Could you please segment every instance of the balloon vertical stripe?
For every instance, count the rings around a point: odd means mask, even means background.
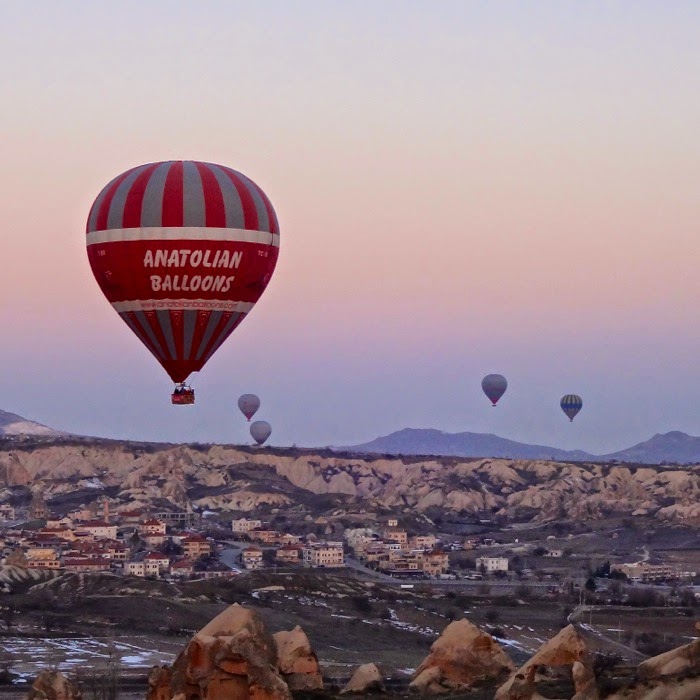
[[[146,191],[146,187],[153,172],[158,165],[154,164],[142,170],[133,182],[125,197],[121,222],[118,228],[127,228],[138,227],[141,222],[143,202]]]
[[[206,203],[205,225],[208,227],[226,227],[226,213],[223,195],[216,177],[211,168],[206,167],[203,163],[196,164],[202,184],[204,199]]]
[[[163,197],[163,205],[162,226],[167,227],[180,227],[184,225],[183,220],[183,212],[184,206],[183,193],[184,187],[182,170],[183,168],[182,163],[173,163],[170,168],[167,175]]]

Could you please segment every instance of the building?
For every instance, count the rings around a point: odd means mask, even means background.
[[[553,550],[548,550],[544,555],[544,557],[551,558],[561,558],[563,555],[563,551],[560,549],[551,549]]]
[[[97,520],[90,520],[79,525],[76,529],[76,535],[83,534],[87,534],[97,539],[108,539],[115,540],[117,537],[117,525],[111,525],[103,521]]]
[[[242,561],[244,568],[253,570],[263,568],[263,553],[261,549],[255,546],[251,546],[244,550],[242,554]]]
[[[83,573],[100,572],[110,571],[111,561],[103,557],[90,558],[74,557],[65,557],[64,564],[63,568],[67,571]]]
[[[612,564],[611,570],[625,574],[630,580],[644,582],[642,583],[671,580],[679,578],[679,572],[673,567],[667,564],[653,564],[646,561],[633,563],[623,564]]]
[[[426,552],[423,557],[423,572],[428,576],[433,577],[437,577],[447,572],[449,568],[449,558],[447,553],[438,549],[436,549],[430,552]]]
[[[483,570],[487,573],[492,573],[500,571],[507,572],[509,567],[509,563],[507,557],[478,557],[476,560],[476,569],[479,571]]]
[[[149,534],[145,535],[142,535],[141,538],[145,544],[149,549],[156,549],[160,547],[169,539],[166,535],[160,534]]]
[[[416,549],[427,550],[432,550],[437,545],[438,539],[433,535],[418,535],[410,539],[410,546]]]
[[[306,546],[302,549],[303,562],[304,566],[315,568],[339,568],[345,566],[343,549],[341,543],[321,543],[316,545]]]
[[[254,529],[262,528],[262,521],[258,520],[249,519],[243,518],[232,520],[232,531],[236,533],[247,533]]]
[[[170,572],[171,576],[179,578],[185,578],[194,575],[194,566],[192,561],[185,559],[174,562],[170,566]]]
[[[260,528],[257,528],[252,530],[248,531],[248,535],[252,540],[271,545],[277,543],[282,534],[274,530],[268,530]]]
[[[388,542],[392,542],[397,543],[402,546],[407,546],[408,542],[408,536],[406,531],[402,529],[392,527],[383,529],[382,539]]]
[[[131,575],[139,577],[145,577],[146,573],[146,567],[144,561],[130,561],[125,564],[125,572],[127,575]]]
[[[168,571],[170,563],[168,557],[158,552],[149,552],[143,559],[145,566],[145,576],[151,576],[160,577],[161,574]]]
[[[197,517],[197,513],[181,511],[164,511],[162,512],[151,513],[151,517],[164,522],[168,525],[183,527],[189,527],[195,524]]]
[[[139,523],[139,533],[142,537],[150,535],[166,535],[166,523],[157,519],[149,519]]]
[[[290,564],[298,564],[301,560],[301,548],[292,544],[285,544],[277,550],[275,555],[276,561],[283,565],[285,563]]]
[[[212,550],[211,544],[207,539],[200,535],[192,535],[182,539],[180,543],[184,553],[185,557],[195,560],[201,557],[210,555]]]

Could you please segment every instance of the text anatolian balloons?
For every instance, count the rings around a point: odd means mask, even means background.
[[[269,199],[253,181],[229,167],[196,161],[164,161],[138,166],[117,176],[98,194],[87,221],[87,248],[89,261],[97,282],[113,308],[160,363],[174,382],[183,383],[192,372],[199,371],[251,310],[268,285],[277,262],[280,236],[277,219]]]
[[[560,405],[563,411],[569,418],[571,422],[581,409],[583,404],[580,396],[573,394],[568,394],[561,398]]]
[[[242,394],[238,400],[238,407],[247,419],[249,421],[259,408],[260,406],[260,399],[255,394]]]
[[[270,435],[272,430],[271,426],[268,422],[259,420],[254,422],[250,426],[250,433],[251,435],[258,445],[262,445],[267,440]]]
[[[507,381],[504,376],[497,374],[489,374],[482,379],[482,388],[487,397],[491,400],[493,406],[495,406],[506,390],[507,386]]]

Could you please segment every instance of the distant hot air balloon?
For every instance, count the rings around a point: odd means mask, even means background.
[[[260,399],[255,394],[242,394],[238,400],[238,407],[247,419],[249,421],[259,408],[260,406]]]
[[[90,265],[99,286],[115,310],[179,386],[172,403],[193,403],[194,393],[183,384],[191,373],[199,371],[250,311],[268,285],[276,265],[279,248],[279,227],[273,207],[265,194],[253,181],[229,167],[194,161],[164,161],[139,166],[117,176],[98,194],[87,221],[87,248]]]
[[[580,396],[572,394],[567,394],[560,400],[560,405],[563,411],[569,418],[571,422],[581,409],[583,404]]]
[[[250,433],[251,435],[258,445],[262,445],[267,440],[270,435],[272,430],[271,426],[267,421],[254,421],[250,426]]]
[[[506,391],[507,385],[507,381],[505,377],[499,374],[489,374],[482,379],[482,388],[487,397],[491,400],[493,406],[495,407],[498,401]]]

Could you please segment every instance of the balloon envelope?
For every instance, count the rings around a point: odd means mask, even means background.
[[[265,421],[254,421],[250,427],[250,433],[251,435],[258,445],[262,445],[267,440],[271,433],[272,429],[270,424]]]
[[[138,166],[117,176],[99,194],[90,211],[86,227],[88,257],[95,278],[111,305],[177,384],[185,381],[189,374],[200,369],[253,308],[271,279],[279,253],[279,226],[269,199],[253,181],[228,167],[195,161],[167,161]]]
[[[489,374],[482,379],[482,388],[487,397],[491,400],[494,407],[507,389],[507,381],[505,377],[499,374]]]
[[[560,400],[560,405],[563,411],[569,418],[571,422],[581,409],[583,404],[580,396],[572,394],[567,394]]]
[[[255,394],[242,394],[238,400],[238,407],[247,419],[250,420],[260,407],[260,399]]]

